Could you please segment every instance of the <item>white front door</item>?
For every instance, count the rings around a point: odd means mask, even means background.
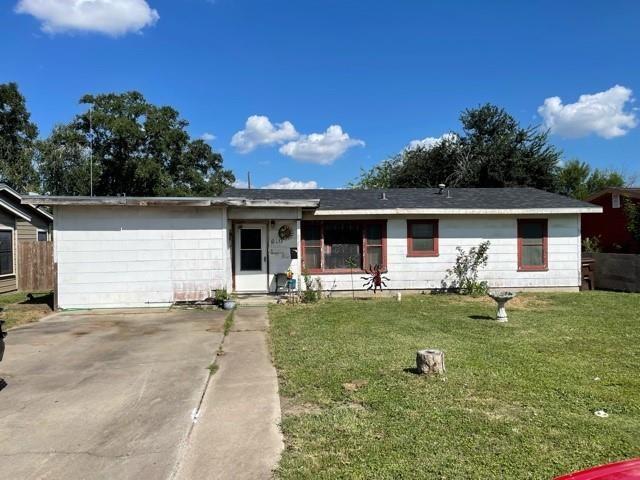
[[[235,290],[238,292],[268,292],[267,256],[266,225],[260,224],[242,224],[236,226],[235,239]]]

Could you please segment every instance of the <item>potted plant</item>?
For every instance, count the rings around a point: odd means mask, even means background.
[[[227,291],[226,288],[222,289],[216,290],[215,295],[215,303],[219,306],[226,310],[233,310],[236,306],[236,301],[232,300]]]

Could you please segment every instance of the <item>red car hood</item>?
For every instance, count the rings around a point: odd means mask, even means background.
[[[572,473],[558,477],[554,480],[640,480],[640,458],[618,462],[599,466],[577,472]]]

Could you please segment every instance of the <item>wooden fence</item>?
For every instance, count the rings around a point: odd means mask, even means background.
[[[598,289],[613,290],[631,292],[640,292],[640,255],[633,254],[600,253],[590,254],[595,260],[594,271],[595,269],[595,287]]]
[[[18,243],[18,286],[19,290],[29,292],[54,290],[55,282],[53,255],[53,242],[35,241],[22,241]]]

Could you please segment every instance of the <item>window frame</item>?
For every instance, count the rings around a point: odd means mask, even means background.
[[[407,257],[439,257],[439,219],[408,219],[406,227],[407,233]],[[412,229],[413,225],[422,225],[424,224],[433,225],[433,250],[428,251],[422,250],[415,250],[413,247],[413,238]]]
[[[39,241],[48,241],[49,239],[48,231],[43,229],[37,229],[36,234],[36,240]],[[44,240],[41,240],[38,238],[41,233],[46,235]]]
[[[540,271],[548,271],[548,218],[526,218],[526,219],[517,219],[517,248],[518,270],[519,272]],[[542,235],[543,233],[542,243],[543,265],[525,265],[522,263],[523,259],[523,247],[524,249],[522,232],[523,226],[529,224],[542,224]]]
[[[11,239],[11,252],[10,250],[11,258],[11,264],[12,268],[10,273],[0,274],[0,278],[15,276],[15,265],[16,261],[15,248],[15,230],[8,227],[3,226],[0,228],[0,232],[9,232]]]
[[[305,272],[306,244],[303,233],[304,223],[311,223],[319,225],[320,231],[320,268],[310,268],[306,270],[310,274],[335,274],[356,273],[364,273],[364,268],[368,268],[367,260],[367,252],[368,240],[366,234],[367,225],[376,224],[381,226],[381,244],[372,244],[371,246],[382,246],[382,260],[383,262],[381,271],[387,272],[387,219],[377,219],[373,220],[303,220],[301,224],[301,252],[300,259],[302,270]],[[347,223],[358,224],[361,230],[361,265],[353,269],[347,268],[335,268],[331,269],[325,268],[325,253],[324,230],[325,223]],[[308,248],[318,248],[317,245]]]

